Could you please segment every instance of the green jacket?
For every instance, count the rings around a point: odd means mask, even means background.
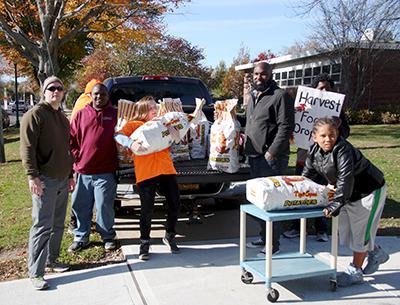
[[[70,149],[70,132],[69,121],[61,109],[54,110],[49,103],[40,102],[27,112],[22,118],[20,130],[20,153],[23,165],[29,177],[34,178],[42,175],[54,178],[61,178],[72,177],[72,170],[73,158]]]

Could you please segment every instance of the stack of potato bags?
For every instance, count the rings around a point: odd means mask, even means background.
[[[128,100],[120,99],[118,102],[117,120],[117,124],[114,131],[119,132],[127,122],[132,119],[134,112],[134,102]],[[133,162],[132,157],[131,158],[132,153],[129,148],[124,148],[121,144],[116,143],[117,147],[117,151],[119,166],[121,168],[128,167],[132,166]]]
[[[204,100],[196,99],[196,108],[193,114],[187,114],[181,111],[177,111],[167,112],[165,100],[160,103],[159,116],[150,121],[147,122],[136,130],[131,136],[131,137],[141,149],[133,152],[137,155],[144,155],[163,150],[173,145],[174,141],[167,127],[173,127],[179,134],[179,138],[183,142],[179,149],[176,153],[181,159],[185,157],[186,161],[189,157],[189,149],[181,148],[187,140],[182,140],[186,138],[191,123],[196,124],[200,117],[201,113],[201,109],[204,104]],[[168,101],[171,107],[176,107],[178,102],[170,99]],[[181,110],[182,107],[179,108],[173,108],[173,110]]]
[[[233,173],[238,171],[240,166],[239,161],[239,154],[240,124],[237,119],[235,109],[237,103],[237,99],[229,99],[231,100],[217,101],[214,106],[214,122],[211,127],[210,136],[210,150],[208,166],[209,169],[217,170],[229,173]]]

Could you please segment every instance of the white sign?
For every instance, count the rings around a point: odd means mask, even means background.
[[[313,144],[312,135],[312,130],[314,122],[319,118],[328,116],[335,116],[339,117],[345,99],[345,95],[327,91],[323,91],[303,86],[299,86],[297,92],[295,103],[295,120],[294,137],[295,145],[300,148],[307,149]]]

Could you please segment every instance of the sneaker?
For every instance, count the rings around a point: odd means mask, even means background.
[[[351,264],[346,268],[348,269],[344,272],[339,273],[337,277],[337,285],[340,287],[346,287],[350,286],[354,284],[359,284],[363,283],[363,274],[361,269],[356,267],[352,264]]]
[[[262,258],[264,258],[266,254],[266,248],[264,247],[257,255],[257,257]],[[280,253],[280,249],[279,248],[277,249],[273,249],[272,254],[272,255],[276,255],[276,254]]]
[[[105,251],[111,251],[116,249],[117,248],[117,244],[115,240],[113,239],[111,240],[106,240],[104,241],[104,245]]]
[[[149,259],[149,255],[150,241],[148,240],[141,240],[139,254],[138,258],[145,261]]]
[[[265,241],[260,238],[251,242],[248,242],[246,245],[247,248],[260,248],[265,246]]]
[[[328,236],[326,232],[317,232],[316,236],[316,240],[319,242],[328,242],[329,240]]]
[[[176,243],[175,237],[172,235],[166,234],[164,238],[162,240],[165,245],[169,247],[170,251],[170,252],[175,254],[180,253],[180,249],[178,247]]]
[[[34,277],[31,277],[30,279],[33,286],[36,290],[45,290],[49,288],[48,282],[44,280],[43,276],[38,276]]]
[[[380,246],[376,246],[376,248],[372,251],[368,251],[368,261],[367,266],[363,269],[363,273],[366,274],[372,274],[378,270],[380,264],[382,264],[388,261],[389,260],[389,256]]]
[[[71,267],[67,264],[63,264],[58,262],[54,262],[52,263],[48,263],[45,268],[45,272],[47,272],[62,273],[68,271],[70,268]]]
[[[77,252],[79,252],[84,249],[88,247],[90,243],[90,241],[82,242],[84,241],[74,241],[70,246],[67,251],[70,253]]]
[[[295,229],[290,229],[292,230],[285,231],[283,234],[284,237],[290,239],[295,238],[300,236],[300,232],[299,231]]]

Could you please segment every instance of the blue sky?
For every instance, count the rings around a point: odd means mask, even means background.
[[[171,35],[184,38],[193,44],[203,49],[206,58],[202,64],[214,67],[222,60],[229,66],[237,55],[241,46],[247,47],[253,59],[261,52],[269,49],[274,53],[282,54],[283,48],[291,46],[296,41],[304,41],[309,33],[309,19],[297,17],[292,7],[296,1],[292,0],[194,0],[166,17],[167,31]]]

